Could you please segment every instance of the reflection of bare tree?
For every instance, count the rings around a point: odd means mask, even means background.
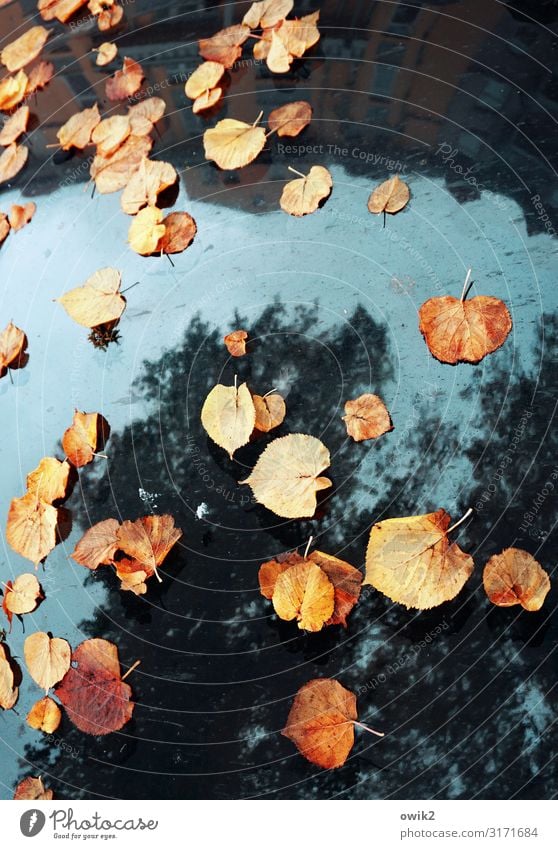
[[[396,434],[359,447],[348,441],[340,418],[342,402],[364,390],[387,393],[394,374],[385,330],[362,307],[344,324],[325,326],[317,306],[300,307],[294,315],[279,301],[250,323],[252,355],[230,361],[217,332],[198,317],[191,320],[181,344],[145,365],[143,378],[132,390],[146,402],[150,413],[111,438],[109,464],[102,479],[85,469],[73,505],[76,521],[96,522],[110,515],[134,518],[138,513],[136,492],[141,485],[157,491],[157,512],[172,512],[185,537],[166,561],[164,584],[152,583],[145,598],[119,592],[111,575],[91,577],[106,582],[107,602],[83,628],[84,633],[116,639],[124,664],[143,659],[132,680],[137,703],[133,721],[119,734],[88,740],[65,722],[62,739],[80,754],[58,748],[52,761],[48,746],[29,748],[26,756],[63,797],[100,794],[131,798],[222,798],[264,794],[276,797],[412,797],[543,796],[558,790],[540,738],[553,715],[548,695],[555,679],[547,654],[555,636],[545,616],[491,609],[480,588],[480,567],[456,601],[419,614],[394,605],[368,588],[351,616],[347,633],[335,627],[316,635],[301,634],[292,623],[278,622],[256,588],[257,566],[263,559],[318,534],[319,545],[361,566],[370,522],[383,511],[400,516],[424,503],[449,451],[459,450],[459,423],[442,421],[432,399],[422,394],[416,404],[421,426],[409,427],[401,444]],[[317,674],[337,677],[358,692],[361,715],[391,733],[372,750],[369,740],[358,739],[354,755],[342,769],[322,775],[301,758],[279,734],[294,690]],[[272,436],[298,431],[319,435],[331,450],[334,488],[313,521],[275,523],[271,513],[245,500],[237,484]],[[496,373],[483,398],[483,415],[473,441],[463,447],[462,468],[474,472],[481,488],[498,465],[513,423],[534,395],[528,440],[517,451],[522,458],[540,445],[539,458],[528,479],[528,492],[535,492],[556,455],[556,437],[547,435],[546,400],[556,380],[548,359],[535,384],[524,374],[502,400],[497,390],[506,376]],[[288,415],[278,432],[242,448],[233,462],[209,441],[198,420],[202,401],[215,381],[232,383],[234,373],[258,392],[278,386],[287,397]],[[500,518],[523,476],[520,462],[513,463],[504,483],[460,540],[476,544],[476,565],[509,543],[527,498],[521,491],[511,502],[510,525]],[[408,468],[399,463],[402,451],[409,456]]]

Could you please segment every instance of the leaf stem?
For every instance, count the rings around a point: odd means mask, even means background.
[[[313,540],[313,535],[310,535],[310,536],[307,543],[304,554],[304,559],[306,560],[310,548]]]
[[[254,127],[258,126],[257,125],[260,121],[263,115],[263,110],[261,110],[258,116],[254,122],[252,126]]]
[[[141,660],[137,659],[134,663],[127,671],[122,677],[121,680],[123,681],[140,665],[141,661]]]
[[[470,267],[467,271],[467,272],[462,292],[460,299],[462,303],[465,299],[469,286],[469,282],[472,271]]]
[[[288,170],[296,174],[300,177],[304,179],[308,178],[307,177],[307,176],[290,166],[288,166]]]
[[[454,530],[466,520],[473,512],[473,508],[469,507],[463,517],[451,526],[445,533],[447,535]]]
[[[120,294],[123,294],[141,283],[138,281],[124,289],[120,291]]]
[[[380,732],[371,728],[364,724],[358,721],[353,720],[353,724],[370,733],[379,737],[385,736],[384,732]]]

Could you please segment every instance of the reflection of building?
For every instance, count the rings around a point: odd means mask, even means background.
[[[426,6],[356,0],[345,5],[329,0],[320,4],[322,40],[287,76],[272,76],[264,65],[246,62],[231,71],[225,102],[207,118],[195,118],[183,93],[183,81],[198,62],[196,40],[240,19],[243,8],[227,4],[201,13],[195,5],[179,2],[154,4],[141,0],[126,5],[124,23],[111,34],[120,47],[120,57],[128,55],[142,62],[151,92],[164,98],[169,106],[160,151],[168,147],[180,168],[203,164],[201,132],[225,114],[252,121],[263,107],[265,112],[295,96],[310,99],[314,109],[314,123],[299,140],[314,144],[329,145],[364,151],[363,158],[346,156],[346,168],[377,178],[386,170],[379,164],[389,156],[409,163],[408,167],[432,170],[445,175],[450,188],[460,200],[475,195],[476,190],[435,155],[442,143],[456,150],[462,169],[471,168],[479,183],[523,203],[533,227],[537,226],[528,201],[529,193],[540,193],[550,216],[558,203],[548,179],[552,171],[543,158],[553,156],[557,138],[546,131],[557,93],[552,78],[552,39],[549,31],[537,25],[539,3],[525,3],[531,9],[515,14],[496,0],[432,3]],[[104,108],[116,109],[104,99],[104,81],[108,71],[95,67],[91,48],[107,38],[88,20],[76,26],[58,27],[44,54],[56,65],[57,77],[32,105],[41,125],[30,138],[34,163],[51,154],[44,146],[55,141],[55,130],[73,112],[97,99]],[[273,155],[274,146],[246,171],[227,176],[227,180],[255,183],[272,169],[274,178],[283,179],[284,162]],[[217,184],[213,167],[188,170],[186,179],[192,195],[203,196]],[[36,194],[57,184],[60,166],[41,170],[40,183],[29,190]],[[20,2],[0,12],[13,28],[22,21]],[[310,0],[295,3],[298,16],[313,11],[316,4]],[[546,3],[543,10],[546,18],[554,4]],[[247,42],[244,54],[249,61],[252,52]],[[379,155],[366,162],[365,151]]]

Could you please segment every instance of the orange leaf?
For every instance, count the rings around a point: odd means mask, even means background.
[[[27,716],[27,724],[32,728],[43,732],[47,734],[51,734],[55,732],[60,724],[62,716],[60,709],[56,703],[49,697],[44,697],[33,705]]]
[[[295,137],[310,123],[312,115],[312,107],[307,101],[297,101],[286,104],[272,111],[268,118],[268,124],[271,131],[276,131],[279,137],[284,136]]]
[[[25,71],[21,70],[14,76],[9,76],[0,81],[0,111],[8,111],[20,103],[25,98],[28,82],[28,78]]]
[[[275,559],[266,562],[261,565],[259,570],[258,577],[261,595],[270,600],[272,599],[277,579],[281,574],[292,566],[304,561],[303,558],[296,552],[292,552],[285,555],[280,555]]]
[[[255,430],[266,433],[279,426],[284,420],[286,413],[286,407],[285,402],[281,395],[277,393],[273,393],[263,396],[253,395],[253,401],[256,412]]]
[[[111,155],[107,157],[96,155],[91,166],[90,173],[95,182],[97,190],[100,194],[111,193],[123,189],[137,170],[143,158],[148,155],[153,145],[152,139],[147,135],[130,135],[122,145]],[[134,119],[129,114],[131,126],[140,119]]]
[[[43,689],[47,691],[63,678],[70,667],[71,649],[69,643],[64,639],[49,636],[46,632],[37,632],[27,637],[24,644],[24,654],[28,672],[35,682]]]
[[[243,23],[252,29],[273,27],[287,16],[294,6],[294,0],[261,0],[258,2],[253,2],[249,9],[245,14],[243,19]]]
[[[94,571],[101,565],[110,565],[118,548],[118,531],[121,524],[116,520],[111,518],[100,522],[89,528],[78,542],[71,557],[79,564]]]
[[[282,572],[277,577],[272,598],[274,608],[279,617],[287,622],[296,618],[299,629],[315,632],[319,631],[332,615],[334,610],[334,589],[333,585],[325,573],[314,563],[310,561],[303,561]]]
[[[13,615],[21,615],[33,612],[44,597],[42,589],[37,579],[33,574],[26,573],[18,576],[14,581],[8,581],[5,586],[5,593],[3,598],[2,607],[11,625]]]
[[[15,40],[4,47],[0,55],[0,61],[7,67],[8,71],[13,72],[17,71],[24,67],[36,58],[41,51],[49,36],[49,31],[44,27],[39,25],[31,28],[24,33]]]
[[[35,493],[31,492],[20,498],[14,498],[11,502],[8,515],[6,534],[6,538],[11,547],[19,554],[33,562],[37,566],[50,552],[56,546],[56,531],[58,519],[58,513],[57,509],[43,501]]]
[[[205,155],[208,160],[215,161],[218,166],[225,170],[232,170],[246,166],[256,158],[264,147],[266,139],[265,130],[261,127],[233,119],[226,118],[218,122],[214,128],[206,130],[203,137]]]
[[[197,231],[196,221],[187,212],[174,212],[165,217],[162,223],[165,229],[164,235],[161,238],[156,249],[166,254],[173,254],[182,252],[192,243]]]
[[[18,687],[14,685],[14,668],[18,669],[12,660],[6,645],[0,642],[0,708],[7,710],[12,709],[17,702],[19,694]]]
[[[87,0],[38,0],[38,9],[43,20],[49,21],[55,18],[62,23],[66,23],[78,10],[86,4]]]
[[[120,294],[121,276],[118,270],[111,268],[103,268],[91,275],[82,286],[70,290],[57,300],[64,308],[70,317],[80,325],[91,328],[119,319],[125,309],[126,303],[125,298]]]
[[[246,40],[250,34],[250,28],[243,24],[238,24],[222,29],[210,38],[199,40],[199,53],[206,60],[220,63],[226,68],[231,68],[236,61],[242,54],[242,45]]]
[[[4,330],[0,334],[0,376],[3,375],[9,366],[17,366],[20,360],[21,355],[26,345],[26,335],[22,330],[10,322]]]
[[[534,557],[526,551],[512,547],[504,550],[499,554],[491,556],[484,569],[483,582],[486,593],[491,602],[497,606],[508,607],[520,604],[525,610],[536,611],[541,608],[550,589],[550,580],[547,574]]]
[[[27,476],[27,491],[35,494],[46,503],[50,504],[65,497],[67,488],[70,469],[69,465],[66,461],[62,462],[55,458],[51,457],[43,457],[36,469],[31,472]]]
[[[356,696],[334,679],[313,679],[298,690],[282,733],[295,744],[303,756],[313,763],[325,769],[330,769],[343,766],[354,744],[354,723],[357,719]]]
[[[244,330],[235,330],[225,336],[223,340],[228,351],[231,356],[238,357],[242,356],[246,354],[246,340],[248,337],[248,333]]]
[[[165,226],[162,222],[163,218],[163,213],[157,206],[146,206],[137,213],[130,226],[128,233],[128,242],[131,248],[137,253],[143,256],[147,256],[154,253],[163,238],[165,234]]]
[[[113,77],[109,78],[106,82],[106,92],[107,98],[111,101],[123,100],[135,94],[141,87],[144,76],[143,70],[140,64],[129,57],[125,57],[122,70],[116,71]]]
[[[182,536],[182,531],[175,527],[173,516],[167,515],[150,515],[133,521],[124,521],[117,532],[118,548],[135,561],[138,567],[143,570],[148,578],[155,573],[158,577],[157,569],[162,563],[171,549]]]
[[[104,735],[120,729],[130,720],[135,706],[130,700],[132,693],[130,686],[122,681],[117,647],[112,643],[103,639],[90,639],[83,642],[72,654],[72,665],[56,689],[56,694],[66,709],[69,719],[79,730],[92,735]]]
[[[322,166],[312,166],[307,176],[301,175],[299,179],[292,180],[285,185],[280,200],[280,206],[286,212],[295,216],[302,216],[314,212],[323,200],[330,195],[333,183],[330,172]]]
[[[409,188],[406,183],[400,180],[399,176],[396,173],[393,177],[382,183],[374,189],[369,198],[368,203],[368,208],[371,213],[376,213],[387,212],[393,214],[405,207],[409,200],[410,196]]]
[[[203,93],[194,101],[192,108],[193,113],[196,114],[211,108],[219,101],[222,95],[222,88],[216,87]]]
[[[73,424],[65,432],[62,439],[62,446],[68,458],[73,465],[78,468],[88,464],[92,461],[98,446],[102,446],[108,437],[110,430],[108,423],[100,413],[86,413],[75,410]]]
[[[106,158],[112,156],[121,146],[131,134],[131,124],[128,116],[119,115],[115,115],[101,121],[95,128],[91,135],[91,140],[96,146],[96,154]]]
[[[28,105],[23,105],[5,122],[0,133],[0,145],[7,146],[16,141],[22,133],[24,133],[27,127],[30,111]]]
[[[0,183],[8,181],[17,175],[27,162],[28,154],[28,149],[24,146],[13,143],[6,147],[0,158]]]
[[[53,791],[45,788],[41,778],[27,777],[18,784],[14,796],[14,800],[53,800]]]
[[[36,91],[44,88],[52,78],[54,75],[54,66],[51,62],[41,61],[29,71],[27,84],[26,86],[25,95],[28,96]]]
[[[90,144],[93,131],[100,122],[101,118],[97,103],[91,107],[83,110],[71,116],[65,124],[58,130],[57,137],[63,150],[68,150],[73,147],[77,149],[83,149]]]
[[[128,116],[131,122],[133,133],[139,136],[145,135],[151,131],[153,124],[160,120],[164,114],[166,107],[165,103],[161,98],[155,97],[151,97],[129,107],[128,112]]]
[[[208,91],[215,88],[225,72],[225,68],[220,62],[210,61],[206,61],[197,67],[189,77],[185,85],[185,93],[188,98],[195,100]]]
[[[377,395],[365,393],[354,400],[350,400],[345,403],[345,411],[346,415],[342,417],[345,422],[348,435],[358,442],[370,439],[374,439],[393,429],[389,413],[383,402]]]
[[[33,202],[28,202],[23,206],[14,204],[11,208],[9,219],[11,227],[14,231],[18,231],[28,224],[32,219],[36,211],[36,204]]]
[[[144,206],[156,206],[158,195],[167,188],[176,183],[178,176],[176,171],[170,163],[162,161],[157,161],[144,158],[128,183],[121,197],[121,207],[124,212],[130,215],[136,215]]]
[[[115,3],[111,8],[105,9],[97,16],[98,29],[102,32],[106,31],[116,26],[122,20],[124,12],[123,8]]]

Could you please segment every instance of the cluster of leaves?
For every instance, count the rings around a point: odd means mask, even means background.
[[[38,10],[43,20],[48,21],[56,19],[61,23],[67,23],[74,14],[86,5],[91,15],[96,17],[99,30],[104,31],[116,26],[122,20],[124,8],[114,0],[38,0]]]

